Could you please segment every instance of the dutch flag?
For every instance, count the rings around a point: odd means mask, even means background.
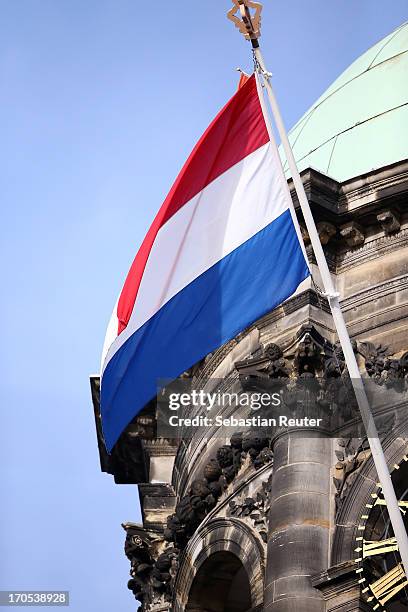
[[[102,361],[101,412],[105,444],[110,451],[127,425],[157,393],[158,380],[175,378],[293,294],[301,282],[310,274],[289,191],[273,136],[268,130],[263,96],[257,76],[252,75],[220,112],[202,136],[181,171],[151,226],[133,262],[107,330]]]

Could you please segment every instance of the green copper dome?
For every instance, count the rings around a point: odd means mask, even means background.
[[[408,21],[370,49],[352,64],[326,91],[291,130],[289,136],[300,172],[310,166],[341,182],[404,159],[408,158]]]

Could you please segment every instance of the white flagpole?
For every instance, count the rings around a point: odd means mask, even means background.
[[[384,496],[395,537],[397,541],[401,558],[406,574],[408,569],[408,538],[385,457],[365,390],[363,382],[340,306],[339,294],[335,289],[302,181],[286,131],[276,98],[271,85],[271,74],[266,70],[258,40],[260,22],[253,24],[246,0],[237,0],[247,37],[251,40],[255,58],[264,81],[274,119],[285,153],[307,229],[320,273],[325,293],[329,303],[334,322],[358,404],[364,426],[366,430],[372,455]],[[252,6],[260,3],[251,2]]]
[[[408,539],[402,516],[389,471],[365,390],[363,382],[340,306],[339,295],[335,290],[328,266],[304,188],[271,84],[271,75],[266,71],[261,52],[259,47],[254,49],[254,53],[258,62],[270,103],[276,126],[281,139],[305,222],[321,277],[325,294],[329,302],[334,322],[358,404],[363,422],[366,430],[372,455],[389,513],[390,519],[398,545],[404,568],[408,568]]]

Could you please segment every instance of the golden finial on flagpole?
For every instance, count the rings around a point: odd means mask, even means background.
[[[260,2],[256,2],[252,0],[233,0],[233,7],[228,11],[227,16],[241,32],[247,40],[250,40],[255,49],[258,45],[257,41],[261,34],[261,14],[263,6]],[[255,9],[253,13],[251,13],[251,9]],[[239,13],[240,17],[236,14]]]

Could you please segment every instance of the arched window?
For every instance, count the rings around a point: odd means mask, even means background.
[[[232,553],[227,551],[215,553],[208,558],[200,568],[195,577],[190,590],[186,611],[193,612],[246,612],[251,610],[251,596],[249,580],[246,571],[239,558]]]

